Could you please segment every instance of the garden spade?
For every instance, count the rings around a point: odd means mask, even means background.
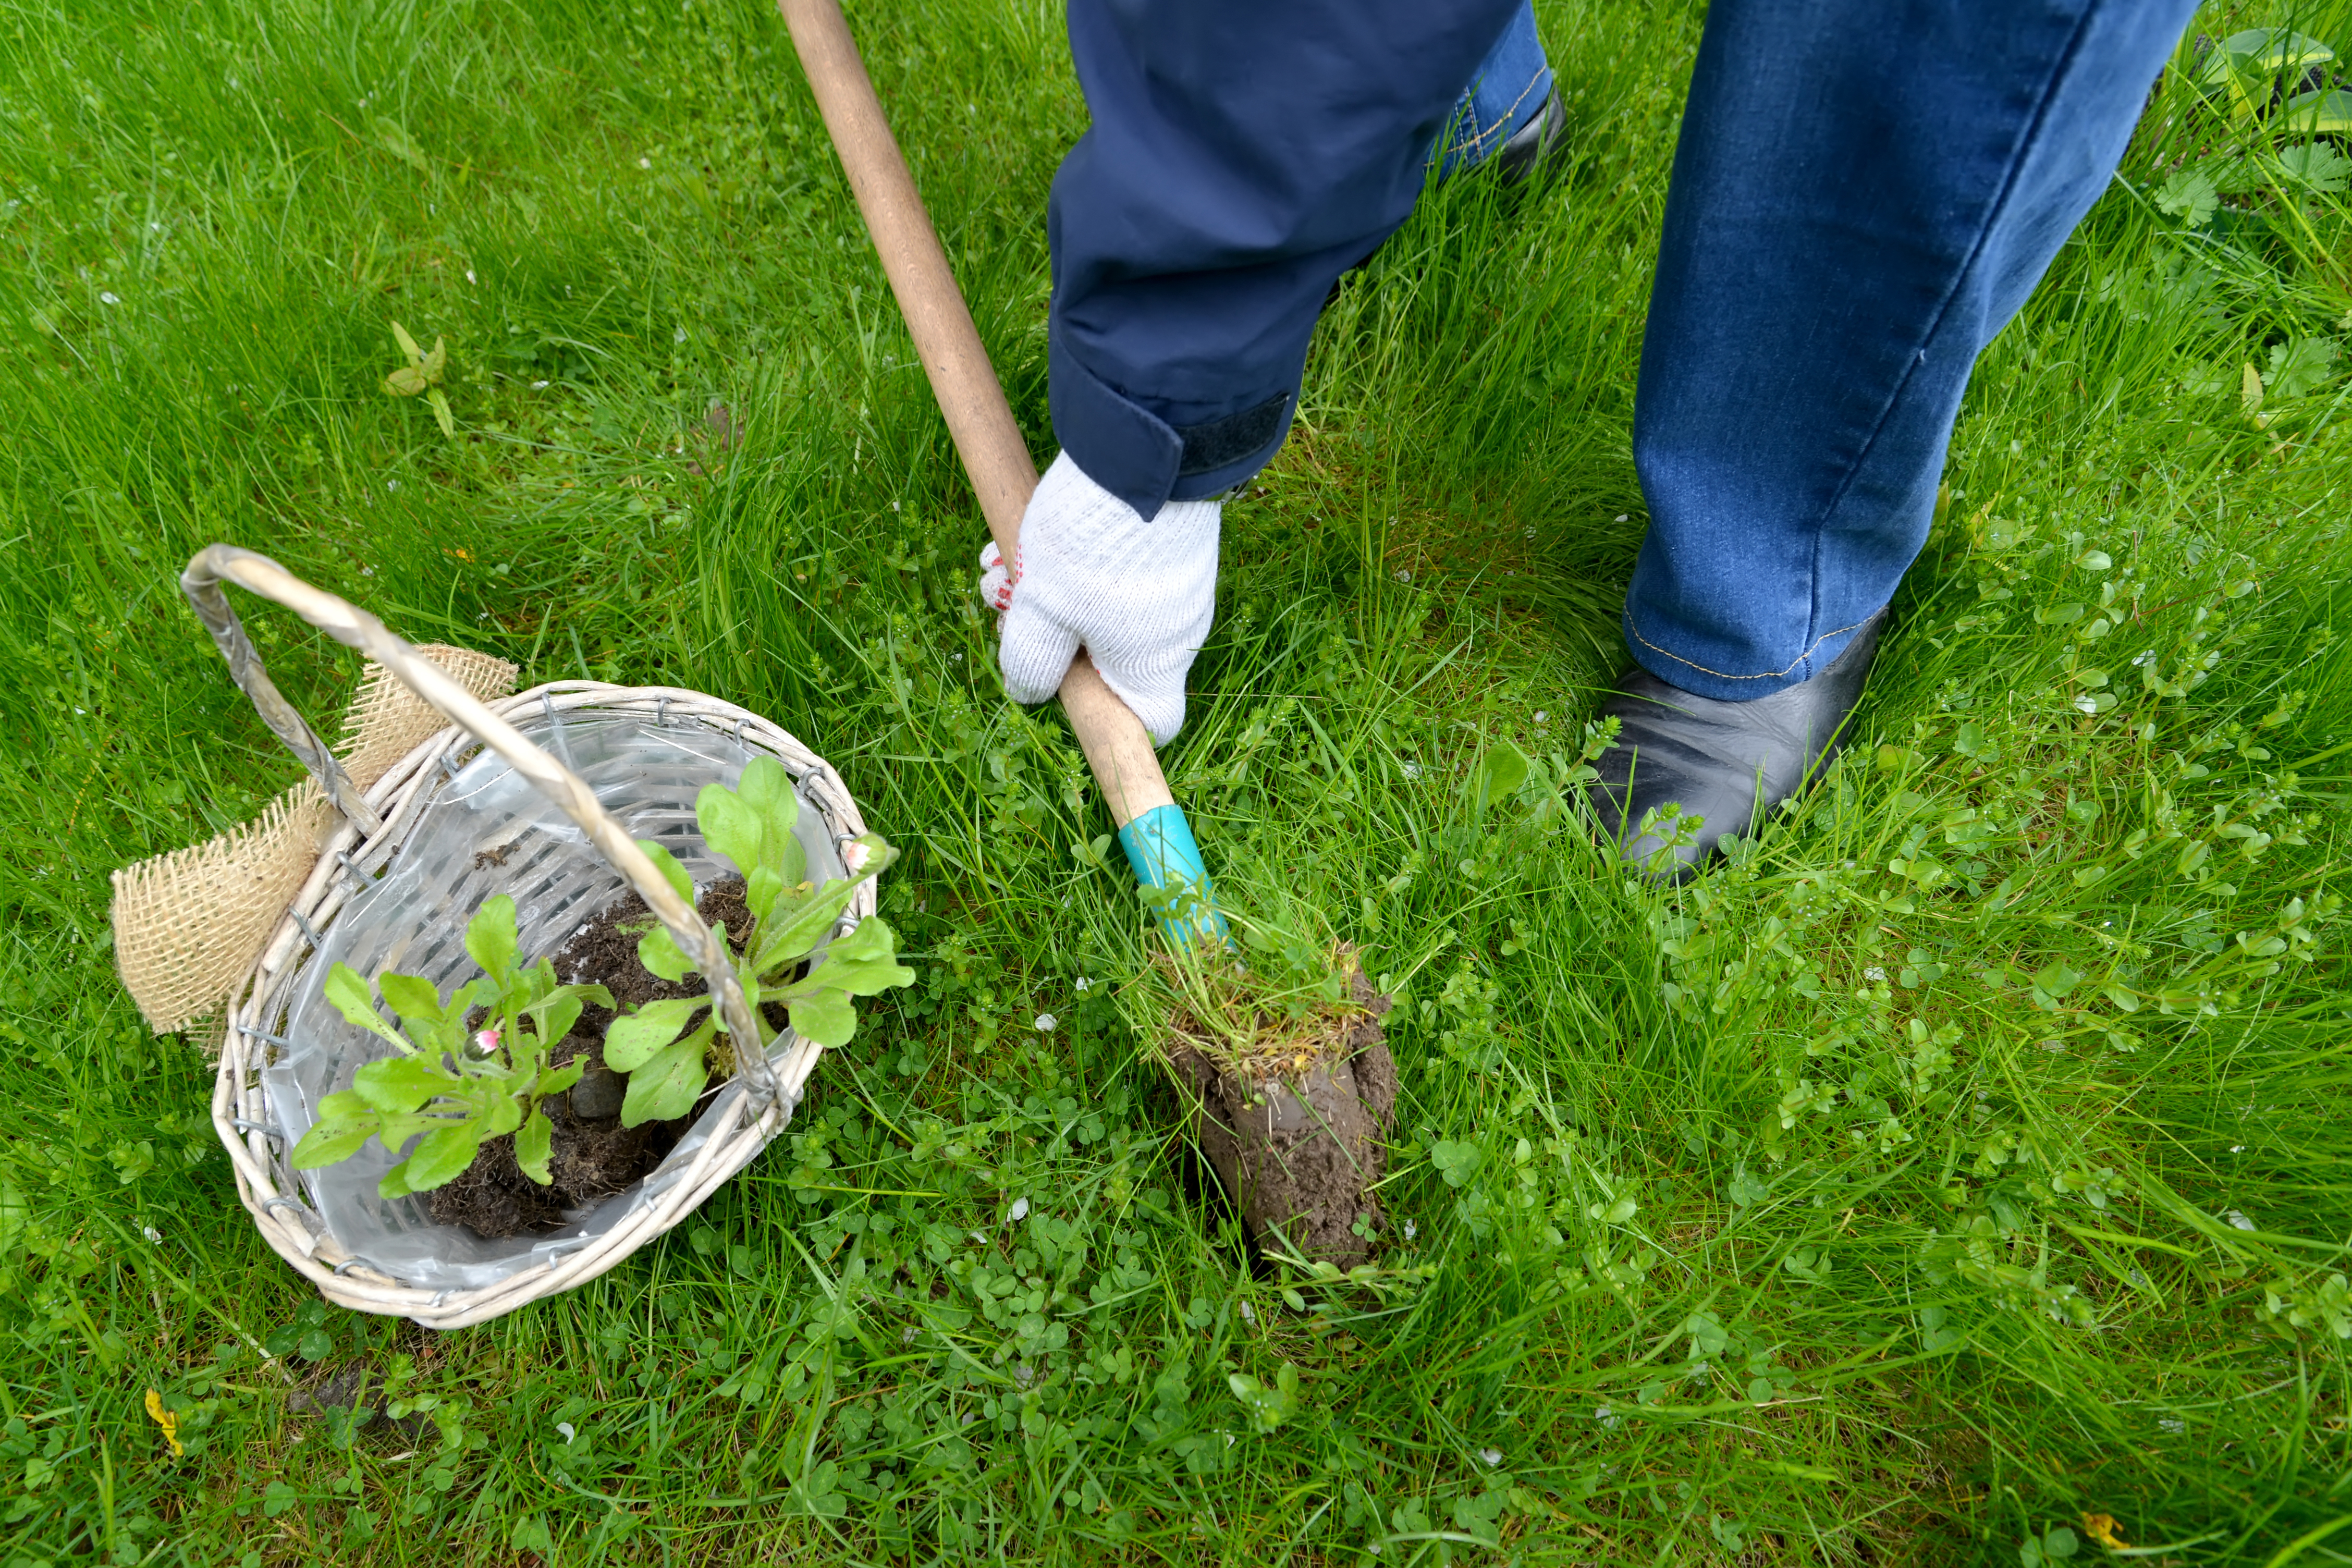
[[[1173,1019],[1172,1067],[1193,1089],[1195,1138],[1259,1241],[1334,1270],[1365,1258],[1381,1218],[1376,1194],[1395,1094],[1395,1072],[1379,1022],[1389,1003],[1356,974],[1353,997],[1288,1024],[1294,1037],[1283,1068],[1221,1054],[1195,1012]],[[908,327],[1003,560],[1017,563],[1019,526],[1038,476],[835,0],[778,0],[783,16]],[[1243,994],[1228,1011],[1254,1036],[1265,1021],[1239,967],[1222,968],[1231,943],[1192,835],[1159,768],[1146,730],[1080,651],[1059,689],[1063,705],[1112,815],[1132,869],[1160,907],[1160,931],[1185,959],[1211,958]]]
[[[1003,561],[1017,563],[1020,521],[1039,477],[835,0],[779,0],[779,5],[914,343]],[[1182,945],[1203,934],[1224,941],[1225,924],[1210,905],[1210,882],[1192,830],[1157,762],[1145,727],[1106,682],[1082,649],[1064,679],[1058,696],[1117,826],[1120,844],[1142,885],[1174,896],[1162,904],[1162,932]]]

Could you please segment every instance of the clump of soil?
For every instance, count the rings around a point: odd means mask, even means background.
[[[562,1223],[568,1195],[538,1185],[523,1174],[515,1159],[511,1134],[484,1142],[471,1163],[453,1180],[425,1194],[427,1212],[441,1224],[462,1224],[485,1238],[498,1239],[553,1227]],[[551,1120],[554,1102],[549,1102]]]
[[[602,1039],[616,1010],[626,1013],[651,1000],[705,995],[699,977],[671,984],[650,973],[637,959],[637,943],[651,913],[640,896],[631,891],[585,923],[553,957],[558,977],[564,984],[601,984],[614,994],[615,1009],[589,1005],[572,1032],[551,1051],[551,1065],[562,1066],[584,1054],[588,1068],[572,1090],[541,1101],[553,1126],[550,1186],[541,1186],[520,1172],[510,1134],[485,1142],[474,1161],[453,1181],[425,1194],[428,1213],[440,1223],[464,1225],[487,1239],[498,1239],[560,1227],[568,1213],[627,1188],[656,1169],[691,1124],[693,1115],[626,1128],[618,1121],[625,1079],[603,1068]],[[696,906],[705,923],[725,923],[731,946],[740,951],[751,923],[741,879],[731,879],[707,889]],[[770,1008],[770,1023],[782,1026],[782,1008]]]
[[[1384,1141],[1392,1121],[1398,1075],[1380,1021],[1392,1005],[1358,972],[1352,975],[1349,1001],[1266,1028],[1254,1049],[1238,1055],[1190,1012],[1179,1011],[1170,1058],[1195,1095],[1194,1136],[1257,1242],[1348,1268],[1366,1259],[1381,1216],[1372,1191],[1384,1171]]]

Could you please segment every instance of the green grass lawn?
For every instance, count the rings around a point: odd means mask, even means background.
[[[21,2],[0,13],[0,1562],[32,1563],[2034,1563],[2124,1547],[2173,1564],[2352,1562],[2347,921],[2334,885],[2352,855],[2352,569],[2345,537],[2352,223],[2339,148],[2219,114],[2169,72],[2114,187],[1980,368],[1952,448],[1947,510],[1899,601],[1844,760],[1734,864],[1676,893],[1629,882],[1559,803],[1598,693],[1621,663],[1614,616],[1643,521],[1627,431],[1654,238],[1699,6],[1551,0],[1539,8],[1573,123],[1571,167],[1547,196],[1513,204],[1475,180],[1437,194],[1325,319],[1294,439],[1228,520],[1218,624],[1167,767],[1232,904],[1355,942],[1387,989],[1402,1085],[1379,1279],[1337,1292],[1257,1265],[1184,1139],[1153,1035],[1143,911],[1060,716],[1006,704],[971,583],[984,534],[778,20],[760,0]],[[525,674],[696,687],[767,713],[832,760],[905,858],[882,897],[920,975],[826,1061],[788,1134],[680,1229],[580,1291],[449,1336],[327,1308],[263,1246],[236,1200],[195,1043],[149,1037],[113,975],[107,872],[251,817],[298,770],[238,698],[174,584],[185,558],[215,539],[262,549],[410,636],[499,652]],[[1085,114],[1051,5],[860,0],[851,16],[1034,451],[1045,457],[1044,196]],[[288,694],[331,724],[357,662],[278,610],[240,603]],[[456,437],[384,387],[395,323],[447,345]],[[2206,33],[2286,22],[2352,51],[2352,5],[2210,7]],[[421,1417],[366,1426],[309,1392],[358,1367]],[[1503,739],[1538,759],[1525,791],[1474,812],[1475,760]],[[1228,1383],[1290,1365],[1297,1405],[1265,1431]]]

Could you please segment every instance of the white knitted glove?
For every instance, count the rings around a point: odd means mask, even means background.
[[[1000,664],[1010,697],[1027,705],[1054,696],[1081,646],[1113,690],[1138,716],[1158,746],[1174,738],[1183,720],[1185,677],[1210,628],[1213,613],[1221,502],[1168,501],[1150,521],[1093,480],[1064,452],[1044,475],[1022,519],[1018,559],[1008,574],[993,542],[982,552],[983,600],[1002,611]]]

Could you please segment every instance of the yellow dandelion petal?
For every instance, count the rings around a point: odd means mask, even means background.
[[[144,1406],[147,1413],[160,1427],[175,1458],[184,1455],[184,1446],[176,1436],[177,1415],[164,1408],[160,1392],[151,1388],[145,1392]]]

